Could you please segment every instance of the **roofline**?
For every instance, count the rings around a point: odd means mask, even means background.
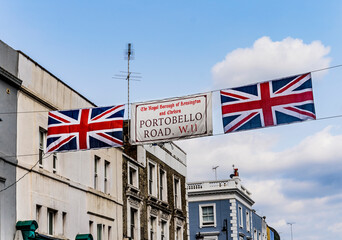
[[[234,189],[225,189],[215,190],[211,190],[196,192],[191,192],[191,194],[188,190],[188,202],[191,202],[190,198],[194,196],[199,196],[214,195],[218,195],[228,193],[226,194],[233,193],[234,193],[238,195],[243,199],[247,201],[252,204],[253,206],[255,202],[248,196],[245,195],[240,189],[236,188]]]
[[[92,105],[96,107],[97,107],[97,105],[88,99],[83,95],[81,94],[70,86],[64,82],[59,78],[53,74],[40,64],[34,60],[26,54],[20,50],[16,50],[16,51],[24,56],[32,62],[37,65],[42,69],[52,76],[53,77],[58,81],[60,82],[69,88],[76,93],[82,98],[88,102]]]
[[[4,77],[5,81],[9,83],[11,85],[15,86],[16,88],[20,88],[21,84],[22,84],[22,80],[21,80],[12,74],[2,67],[0,65],[0,77]]]

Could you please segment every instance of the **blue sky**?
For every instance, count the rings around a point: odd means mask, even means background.
[[[131,42],[135,51],[134,59],[131,63],[131,70],[142,74],[142,81],[131,83],[131,102],[146,101],[192,94],[277,78],[331,66],[342,64],[342,1],[167,1],[42,1],[18,1],[0,0],[0,39],[15,49],[21,50],[55,75],[99,106],[127,103],[127,82],[111,78],[128,68],[124,55],[127,43]],[[211,167],[218,165],[218,179],[227,179],[232,170],[232,163],[239,168],[242,181],[252,193],[256,202],[255,207],[261,215],[266,215],[268,223],[280,231],[282,239],[290,240],[290,229],[286,222],[294,222],[294,239],[309,240],[336,238],[342,234],[342,217],[340,213],[342,206],[341,172],[342,168],[342,118],[334,118],[205,138],[176,142],[188,153],[188,181],[215,179]],[[342,67],[313,74],[314,95],[318,119],[342,114],[341,88]],[[217,92],[213,99],[214,134],[222,134],[222,129]]]

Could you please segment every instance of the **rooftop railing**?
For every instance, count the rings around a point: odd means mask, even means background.
[[[189,193],[192,192],[211,191],[215,190],[232,189],[238,189],[246,194],[246,195],[251,196],[251,193],[243,186],[241,184],[239,179],[228,179],[230,180],[210,181],[202,182],[198,182],[188,183],[187,185],[187,189]]]

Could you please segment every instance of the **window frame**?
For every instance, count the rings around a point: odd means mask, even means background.
[[[157,216],[151,215],[149,217],[150,224],[149,225],[149,235],[148,233],[149,240],[156,240],[157,238]]]
[[[104,160],[104,193],[109,194],[110,194],[110,162],[106,160]]]
[[[137,189],[139,189],[139,168],[133,164],[132,164],[128,162],[127,166],[128,178],[128,185],[135,187]],[[131,169],[134,170],[134,175],[132,181],[132,183],[130,182],[131,180]]]
[[[250,232],[251,230],[251,226],[250,215],[251,215],[248,209],[246,209],[246,228],[247,232]]]
[[[43,160],[44,152],[45,154],[46,144],[47,130],[41,127],[39,127],[39,134],[38,139],[39,137],[38,143],[38,147],[39,155],[38,153],[39,161],[39,167],[42,168],[43,168],[44,163]]]
[[[208,203],[206,204],[200,204],[199,207],[200,228],[207,227],[216,227],[217,223],[216,218],[216,203]],[[203,220],[203,208],[206,207],[213,207],[213,223],[211,223],[205,224]]]
[[[131,237],[131,216],[132,210],[136,211],[135,213],[135,217],[137,217],[133,220],[135,220],[134,224],[136,228],[134,232],[136,235],[137,236],[133,239],[136,240],[140,240],[141,238],[140,228],[141,224],[140,215],[140,207],[132,204],[131,203],[129,199],[127,201],[127,208],[126,212],[127,216],[127,230],[126,235],[129,237]]]
[[[99,240],[103,240],[103,224],[99,224],[101,223],[97,224],[96,231],[97,231],[96,234],[97,238],[95,239]]]
[[[36,220],[38,224],[38,227],[40,223],[41,225],[42,209],[42,205],[36,204]]]
[[[243,224],[244,226],[243,221],[243,213],[242,206],[238,205],[238,217],[239,227],[242,228],[243,228]]]
[[[57,212],[56,210],[48,208],[47,211],[47,231],[48,235],[49,235],[53,236],[55,231],[56,214]]]
[[[93,185],[94,189],[99,190],[99,179],[98,181],[99,177],[97,176],[99,176],[98,172],[99,168],[99,163],[101,158],[99,156],[95,155],[94,156],[94,187]]]
[[[64,237],[66,233],[67,219],[67,214],[66,212],[62,212],[62,234]]]
[[[54,153],[53,156],[53,164],[52,165],[53,173],[57,173],[58,167],[58,162],[57,153]]]
[[[159,184],[158,188],[159,192],[159,199],[162,201],[167,202],[167,173],[163,168],[159,168]],[[164,174],[161,174],[162,173]]]
[[[129,230],[129,237],[133,240],[133,239],[135,240],[140,239],[139,228],[140,228],[139,217],[139,213],[140,215],[139,209],[138,209],[134,207],[130,206],[129,209],[129,223],[130,221],[128,232]],[[132,223],[132,212],[133,214],[133,224]],[[133,227],[133,229],[132,230],[132,225]],[[133,232],[133,237],[132,235]]]
[[[161,219],[160,224],[160,239],[163,240],[168,240],[169,235],[168,231],[169,233],[168,229],[169,231],[169,224],[167,220]],[[163,224],[166,224],[164,225],[165,229],[163,228]]]
[[[173,177],[173,181],[174,197],[174,207],[181,210],[182,208],[181,190],[181,179],[178,177],[174,175]],[[176,187],[176,182],[178,182],[177,185]]]
[[[183,227],[178,225],[176,225],[175,228],[175,240],[183,240],[183,233],[182,235],[183,231]],[[181,235],[178,235],[179,234]]]
[[[153,162],[150,160],[148,160],[148,194],[152,196],[157,197],[158,188],[157,187],[157,164]],[[153,168],[151,171],[151,167],[149,166],[153,166]],[[152,174],[151,172],[152,170]]]

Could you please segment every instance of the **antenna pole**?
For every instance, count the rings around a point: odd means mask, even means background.
[[[130,73],[129,66],[130,62],[131,50],[131,43],[128,44],[128,49],[127,53],[128,57],[128,69],[127,74],[128,90],[128,120],[129,118],[129,87]]]
[[[289,222],[286,224],[290,225],[291,229],[291,240],[293,240],[293,236],[292,225],[296,223],[294,222]]]
[[[128,43],[128,49],[127,53],[128,59],[128,67],[127,74],[128,90],[128,105],[127,110],[128,108],[127,112],[128,120],[128,141],[130,138],[130,104],[129,97],[130,87],[129,89],[130,85],[130,72],[129,68],[131,52],[131,43]]]
[[[211,168],[214,170],[215,174],[215,179],[217,182],[217,168],[220,166],[215,166]]]

